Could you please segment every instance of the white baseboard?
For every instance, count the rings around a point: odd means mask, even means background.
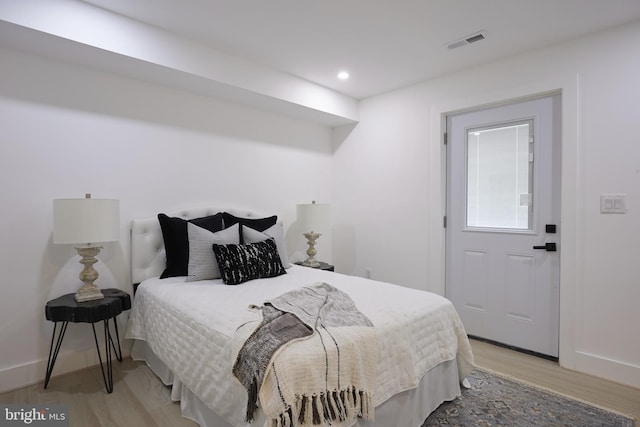
[[[574,360],[575,364],[571,369],[621,384],[640,389],[640,366],[635,365],[608,358],[604,356],[591,353],[584,351],[576,351]]]
[[[44,386],[44,380],[46,375],[47,359],[43,359],[4,369],[0,371],[0,393],[11,391],[40,383]],[[91,348],[84,351],[71,351],[65,352],[61,349],[56,361],[49,384],[55,382],[55,377],[72,372],[88,368],[99,364],[98,356],[95,348]],[[129,349],[123,344],[122,349],[123,357],[129,357]],[[103,358],[103,362],[106,363],[105,358],[104,344],[99,347]],[[113,355],[114,363],[118,363],[114,353]]]

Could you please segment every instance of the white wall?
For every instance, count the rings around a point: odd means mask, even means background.
[[[328,127],[142,82],[8,50],[0,50],[0,199],[4,208],[0,229],[0,391],[20,387],[43,379],[53,324],[44,319],[44,305],[47,300],[76,290],[79,285],[80,260],[72,247],[52,244],[52,199],[80,197],[91,192],[95,198],[118,198],[121,206],[121,242],[105,244],[97,265],[100,287],[117,287],[131,292],[129,269],[129,226],[132,219],[210,202],[215,206],[249,208],[265,213],[277,213],[284,219],[291,251],[304,250],[304,239],[291,232],[297,203],[331,200],[332,140]],[[86,366],[96,361],[92,334],[89,325],[70,325],[54,374]],[[318,244],[327,261],[331,259],[330,239]]]
[[[338,129],[335,133],[334,180],[334,219],[346,233],[334,236],[334,261],[339,271],[365,276],[369,268],[373,278],[398,282],[407,286],[444,293],[443,177],[442,115],[447,112],[553,90],[563,90],[563,130],[561,321],[561,365],[640,388],[640,309],[640,289],[637,272],[640,212],[640,139],[638,135],[640,56],[636,53],[640,38],[640,22],[630,25],[561,45],[499,61],[362,101],[359,114],[360,122],[354,129]],[[624,215],[603,215],[598,211],[601,193],[626,193],[628,212]]]

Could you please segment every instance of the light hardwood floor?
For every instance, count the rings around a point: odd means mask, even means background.
[[[171,401],[169,388],[163,385],[155,375],[142,363],[126,359],[121,363],[114,363],[114,390],[112,394],[106,394],[100,371],[97,367],[52,378],[46,391],[38,384],[11,392],[0,394],[0,403],[33,404],[65,404],[70,406],[70,423],[71,427],[98,426],[110,426],[135,427],[150,426],[193,427],[197,424],[181,417],[179,403]],[[640,419],[640,390],[624,386],[560,368],[557,363],[478,341],[471,340],[477,365],[506,375],[628,415]]]
[[[612,410],[639,420],[640,416],[640,389],[629,387],[591,376],[561,368],[558,363],[476,340],[471,340],[476,365],[556,392],[565,395],[584,401],[603,408]]]
[[[45,391],[42,383],[0,395],[0,403],[33,404],[60,404],[69,405],[69,418],[71,427],[115,427],[142,427],[146,426],[193,427],[197,424],[180,416],[180,403],[170,401],[170,389],[163,384],[144,363],[125,358],[121,364],[114,360],[113,376],[114,384],[113,393],[107,395],[99,366],[52,378]]]

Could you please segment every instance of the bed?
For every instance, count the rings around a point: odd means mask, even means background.
[[[365,331],[366,335],[357,335],[354,347],[373,367],[366,369],[354,362],[352,372],[365,372],[372,411],[368,416],[333,419],[331,424],[337,426],[420,426],[431,412],[443,402],[460,396],[460,384],[473,368],[473,355],[463,326],[451,302],[437,295],[391,284],[291,264],[287,258],[282,223],[275,217],[234,209],[198,208],[133,221],[131,232],[132,280],[137,286],[125,337],[132,342],[131,353],[133,360],[143,360],[165,384],[171,386],[171,399],[180,402],[182,414],[202,426],[219,427],[298,425],[296,416],[284,421],[274,419],[267,401],[261,401],[248,423],[248,391],[234,375],[241,351],[261,324],[263,304],[298,291],[323,286],[347,297],[373,326],[330,329],[336,331]],[[261,275],[233,286],[224,283],[234,278],[221,264],[216,273],[203,272],[203,265],[210,263],[212,237],[219,259],[224,259],[221,249],[261,246],[270,254],[277,253],[285,273]],[[261,393],[275,370],[275,361],[285,358],[285,350],[305,348],[305,337],[286,345],[273,356],[274,363],[268,367]],[[190,247],[187,271],[173,268],[176,244]],[[167,224],[186,226],[188,239],[169,237]],[[319,369],[301,362],[287,365],[303,373],[313,373]],[[212,227],[211,219],[223,213],[237,223],[225,221]],[[237,233],[245,240],[237,244],[233,240]],[[259,233],[269,239],[261,243]],[[325,354],[325,369],[330,358]],[[171,267],[174,275],[166,274]],[[289,371],[279,366],[279,372]]]

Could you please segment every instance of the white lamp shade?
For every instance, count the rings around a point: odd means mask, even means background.
[[[115,241],[119,240],[120,234],[119,200],[103,199],[83,198],[85,199],[58,199],[53,201],[54,221],[53,244],[85,244]]]
[[[304,232],[323,232],[328,230],[330,219],[330,204],[325,204],[312,203],[310,204],[297,204],[297,219],[300,229]]]

